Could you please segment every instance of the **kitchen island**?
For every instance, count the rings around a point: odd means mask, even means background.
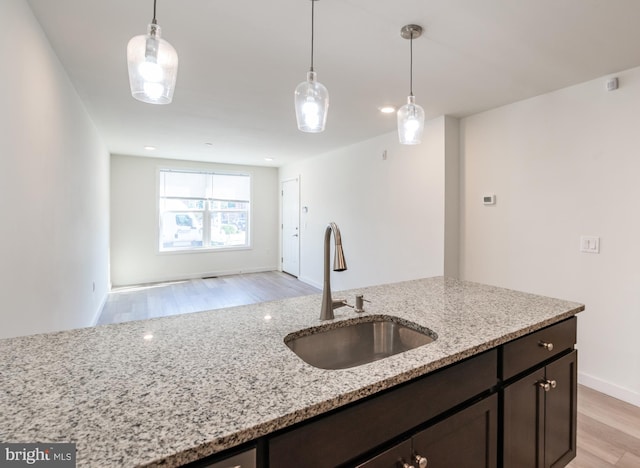
[[[438,338],[430,344],[365,365],[341,370],[322,370],[306,364],[285,345],[284,338],[291,333],[322,324],[319,320],[321,295],[315,295],[185,315],[1,340],[0,348],[3,364],[0,374],[0,442],[76,442],[78,466],[179,466],[260,438],[362,400],[560,322],[585,309],[581,304],[442,277],[436,277],[334,293],[353,304],[355,294],[363,294],[368,301],[362,315],[346,307],[336,310],[336,322],[366,315],[395,316],[433,331]]]

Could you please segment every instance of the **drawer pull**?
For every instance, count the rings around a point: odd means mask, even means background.
[[[422,456],[418,454],[417,453],[414,457],[414,462],[417,464],[418,468],[426,468],[428,464],[428,462],[427,458]]]
[[[413,466],[408,464],[409,463],[404,462],[404,460],[403,459],[399,459],[397,463],[397,466],[400,468],[414,468]]]
[[[545,341],[539,341],[538,344],[539,346],[544,348],[549,351],[551,351],[555,348],[554,347],[553,343],[543,342]]]

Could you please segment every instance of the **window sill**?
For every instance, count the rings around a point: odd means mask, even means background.
[[[235,247],[212,248],[208,248],[206,247],[194,249],[195,248],[178,248],[162,250],[157,251],[158,255],[190,254],[215,253],[252,250],[252,246],[233,246]]]

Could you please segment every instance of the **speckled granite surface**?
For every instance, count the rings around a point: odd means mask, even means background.
[[[200,313],[17,338],[0,340],[0,442],[77,442],[78,467],[177,466],[229,448],[455,362],[568,317],[584,309],[580,304],[440,277],[334,293],[334,297],[346,297],[352,305],[355,293],[363,293],[368,301],[365,314],[393,315],[431,329],[439,337],[433,343],[364,366],[336,371],[318,369],[304,363],[283,342],[285,335],[319,324],[321,296],[316,295]],[[359,317],[351,308],[336,309],[336,321]]]

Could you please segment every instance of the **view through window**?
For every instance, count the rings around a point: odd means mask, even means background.
[[[250,192],[250,176],[246,174],[234,174],[182,171],[161,169],[160,173],[159,188],[159,251],[237,248],[249,246]]]

